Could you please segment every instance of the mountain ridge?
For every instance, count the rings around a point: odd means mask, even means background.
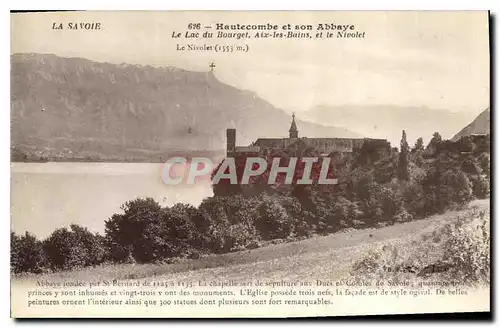
[[[11,54],[11,134],[12,146],[22,151],[54,153],[63,158],[93,156],[118,159],[138,157],[136,150],[158,154],[173,151],[222,151],[225,147],[225,128],[237,128],[237,145],[247,145],[261,137],[283,137],[287,135],[291,117],[283,110],[275,107],[252,91],[238,89],[223,83],[212,72],[193,72],[173,67],[155,67],[147,65],[101,63],[78,57],[71,58],[48,54]],[[362,136],[346,129],[321,125],[304,121],[297,121],[301,136],[320,137],[360,137]]]
[[[490,119],[491,113],[489,107],[483,111],[470,123],[461,130],[455,135],[453,136],[452,141],[458,141],[461,137],[473,134],[489,134],[491,126]]]

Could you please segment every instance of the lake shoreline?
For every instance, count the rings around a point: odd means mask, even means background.
[[[80,162],[46,162],[42,163],[10,162],[10,184],[11,230],[19,234],[28,231],[41,238],[48,236],[55,229],[68,226],[73,223],[85,226],[95,232],[104,233],[104,222],[114,214],[121,212],[120,208],[125,202],[138,198],[151,197],[163,206],[171,206],[178,202],[198,206],[204,198],[212,196],[213,192],[210,182],[203,182],[193,186],[167,186],[162,179],[162,163]]]

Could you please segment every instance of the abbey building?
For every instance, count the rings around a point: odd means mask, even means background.
[[[321,138],[299,137],[299,131],[295,119],[295,115],[292,115],[292,121],[289,130],[289,134],[288,138],[260,138],[248,146],[236,146],[236,129],[227,129],[227,145],[226,149],[227,153],[227,157],[265,156],[277,151],[285,152],[297,156],[332,156],[336,154],[351,153],[357,148],[359,149],[367,140],[375,140],[364,138]],[[376,139],[384,143],[388,141]]]

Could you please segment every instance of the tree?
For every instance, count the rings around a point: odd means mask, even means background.
[[[411,162],[415,163],[417,167],[422,167],[424,163],[424,161],[423,157],[425,149],[422,137],[419,137],[415,143],[414,147],[411,150],[411,154],[410,159],[411,157]]]
[[[419,152],[424,150],[423,138],[421,137],[419,137],[415,143],[414,148],[413,147],[412,152]]]
[[[78,239],[76,234],[66,228],[58,228],[43,242],[43,247],[51,268],[57,270],[68,270],[70,269],[84,267],[90,255],[85,247]]]
[[[401,147],[399,155],[398,172],[398,176],[399,180],[406,181],[410,180],[409,179],[409,147],[406,138],[406,133],[403,129],[402,133],[402,137],[400,145]]]
[[[409,183],[403,186],[402,187],[402,196],[405,207],[411,216],[421,217],[425,216],[426,212],[426,195],[424,191],[423,182],[424,181],[428,184],[427,189],[432,192],[435,187],[429,186],[430,181],[426,180],[427,174],[426,172],[422,179],[414,179]]]
[[[11,271],[17,273],[26,272],[39,273],[43,271],[44,264],[44,256],[41,242],[33,235],[28,232],[21,236],[17,236],[15,233],[11,232]]]
[[[292,221],[285,208],[281,205],[276,197],[272,197],[264,196],[261,204],[258,210],[259,214],[255,222],[256,229],[258,230],[263,238],[267,240],[271,239],[282,238],[289,236],[293,228]]]
[[[105,242],[105,238],[97,233],[91,233],[88,229],[75,224],[71,224],[70,227],[72,232],[75,236],[76,243],[75,247],[81,247],[84,249],[86,256],[83,265],[86,266],[97,265],[101,263],[105,260],[106,256]]]
[[[473,194],[476,198],[480,199],[484,199],[489,197],[490,195],[490,180],[486,176],[477,174],[472,174],[474,175],[469,175],[469,179],[472,185],[472,188]]]
[[[105,222],[105,233],[108,244],[109,252],[112,260],[116,262],[127,261],[132,257],[136,260],[144,254],[146,245],[140,243],[147,243],[147,239],[144,235],[146,228],[163,216],[162,208],[153,198],[137,198],[122,205],[123,214],[114,214],[110,219]]]
[[[202,240],[191,218],[198,210],[192,206],[179,203],[170,208],[165,208],[161,209],[159,214],[149,219],[140,236],[135,240],[132,251],[135,260],[141,263],[148,263],[175,257],[186,257],[191,255],[195,249],[201,249],[202,244]]]
[[[448,170],[441,175],[439,181],[438,190],[440,198],[439,199],[440,203],[438,205],[441,211],[455,205],[461,206],[466,204],[471,201],[473,196],[472,185],[467,176],[463,171],[457,170]]]
[[[104,237],[97,234],[91,233],[88,229],[72,223],[69,230],[66,228],[61,228],[54,231],[43,243],[43,248],[50,266],[54,269],[59,270],[64,270],[100,264],[105,260],[106,256],[105,241]]]
[[[205,242],[205,248],[216,253],[223,253],[242,248],[251,242],[255,242],[260,238],[255,228],[255,219],[258,215],[257,209],[262,201],[259,197],[245,197],[238,194],[230,196],[217,196],[204,199],[199,208],[200,213],[208,219],[210,226],[201,233],[201,237]]]

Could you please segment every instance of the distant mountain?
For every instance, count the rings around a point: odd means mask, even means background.
[[[469,124],[459,132],[451,139],[454,141],[459,140],[461,137],[473,134],[489,134],[491,125],[490,120],[490,110],[491,109],[487,108]]]
[[[403,128],[406,132],[411,146],[421,136],[426,142],[431,139],[434,132],[439,132],[443,138],[449,138],[474,117],[474,113],[453,112],[445,110],[433,109],[425,107],[403,107],[390,105],[362,106],[347,105],[343,106],[318,106],[306,112],[300,114],[302,119],[306,119],[310,121],[328,125],[340,126],[368,137],[377,138],[383,138],[389,140],[393,146],[399,147]]]
[[[149,158],[154,154],[176,151],[225,150],[225,128],[237,128],[237,145],[246,145],[260,137],[278,137],[287,135],[291,116],[249,91],[243,91],[223,83],[211,72],[193,72],[171,67],[157,67],[120,64],[100,63],[80,58],[66,58],[45,54],[13,54],[11,58],[11,134],[12,146],[18,151],[43,151],[59,154],[66,158],[78,158],[90,154],[94,156],[120,159],[140,156]],[[345,129],[298,121],[297,125],[302,136],[329,137],[360,137],[360,135]]]

